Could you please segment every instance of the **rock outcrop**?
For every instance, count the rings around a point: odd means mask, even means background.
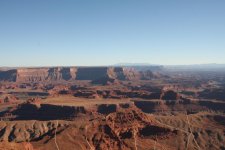
[[[176,92],[172,90],[167,90],[169,91],[162,91],[160,98],[160,99],[165,100],[177,100],[181,99],[181,96]]]
[[[68,106],[60,106],[56,105],[44,104],[37,105],[33,103],[25,103],[18,105],[17,108],[12,108],[9,110],[0,114],[1,119],[6,120],[4,119],[11,120],[73,120],[77,115],[81,114],[85,114],[86,112],[85,108],[81,106],[82,107]]]
[[[179,112],[180,113],[197,113],[203,111],[211,111],[211,110],[215,111],[225,112],[225,104],[221,102],[216,102],[204,100],[196,101],[185,99],[181,99],[183,100],[179,100],[173,101],[175,100],[169,100],[165,101],[163,100],[153,101],[149,101],[145,100],[145,101],[140,100],[138,101],[134,101],[135,106],[143,111],[143,112],[148,113],[166,113],[170,112],[175,113]]]

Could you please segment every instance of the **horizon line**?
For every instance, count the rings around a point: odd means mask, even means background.
[[[0,66],[0,68],[30,68],[34,67],[32,68],[45,67],[119,67],[123,66],[127,67],[132,66],[191,66],[208,65],[225,65],[225,63],[207,63],[191,64],[159,64],[143,63],[116,63],[118,64],[104,65],[34,65],[30,66],[26,65],[16,66]]]

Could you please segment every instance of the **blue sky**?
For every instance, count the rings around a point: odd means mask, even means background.
[[[191,64],[214,63],[225,63],[225,0],[65,0],[61,1],[57,0],[0,0],[0,66],[61,66],[84,65],[108,65],[127,62],[132,63],[173,64]]]

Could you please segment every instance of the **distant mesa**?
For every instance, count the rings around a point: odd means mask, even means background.
[[[155,77],[157,77],[153,72],[149,70],[147,71],[138,71],[137,69],[129,67],[58,67],[46,68],[42,67],[44,68],[21,68],[8,70],[0,71],[0,81],[17,82],[39,82],[66,81],[85,80],[89,80],[97,84],[108,84],[117,83],[119,79],[120,80],[124,81],[125,80],[149,80]]]

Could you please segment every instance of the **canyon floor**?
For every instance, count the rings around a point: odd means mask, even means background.
[[[174,72],[136,71],[129,69],[128,71],[122,68],[96,68],[82,68],[79,73],[79,69],[66,68],[52,69],[40,68],[42,69],[8,70],[0,71],[0,149],[3,150],[178,150],[225,150],[225,73],[217,72]],[[69,71],[73,73],[68,75]]]

